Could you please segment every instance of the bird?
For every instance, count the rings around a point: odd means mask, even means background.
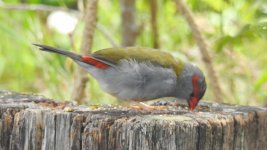
[[[187,102],[189,111],[193,111],[196,107],[204,95],[206,90],[206,81],[203,72],[195,65],[181,61],[175,59],[170,53],[156,49],[151,48],[133,47],[128,47],[108,48],[97,51],[91,54],[81,55],[65,50],[41,44],[33,44],[36,46],[42,51],[50,52],[62,55],[70,58],[95,78],[99,82],[100,86],[104,91],[117,98],[126,102],[130,101],[141,102],[167,97],[173,97]]]

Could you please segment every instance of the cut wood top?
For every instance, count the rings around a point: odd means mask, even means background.
[[[0,107],[4,108],[11,107],[16,107],[24,109],[38,109],[43,110],[41,109],[48,110],[58,112],[81,113],[103,113],[107,115],[125,116],[130,115],[128,116],[141,115],[149,115],[147,114],[156,115],[162,115],[166,114],[171,115],[195,115],[195,117],[206,117],[216,115],[232,115],[245,114],[250,112],[261,111],[267,111],[267,109],[262,107],[250,106],[242,106],[227,104],[222,104],[209,102],[205,102],[201,101],[197,108],[194,112],[189,112],[184,104],[178,104],[178,106],[169,106],[168,108],[161,110],[150,111],[140,110],[136,110],[132,108],[115,105],[113,106],[109,105],[101,106],[89,106],[79,105],[81,106],[76,105],[71,102],[67,102],[58,101],[47,98],[43,96],[31,94],[24,94],[15,92],[5,91],[0,91]]]
[[[198,107],[194,112],[190,112],[182,105],[179,107],[168,107],[168,109],[153,111],[141,111],[119,106],[115,107],[109,106],[104,106],[96,108],[92,108],[85,106],[78,106],[68,102],[59,102],[48,99],[42,96],[4,91],[0,91],[0,139],[4,138],[7,140],[0,140],[0,148],[11,148],[15,149],[22,146],[26,149],[32,147],[46,149],[55,149],[59,148],[70,149],[130,149],[215,149],[265,149],[267,146],[267,109],[261,107],[241,106],[224,104],[201,102]],[[22,134],[25,138],[21,139]]]

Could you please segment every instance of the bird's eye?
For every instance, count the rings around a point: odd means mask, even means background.
[[[190,97],[193,97],[194,96],[194,92],[193,91],[190,95]]]

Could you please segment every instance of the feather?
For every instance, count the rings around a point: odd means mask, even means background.
[[[38,44],[34,44],[34,45],[39,47],[40,50],[50,52],[59,54],[69,57],[74,60],[78,62],[83,62],[87,64],[89,64],[96,67],[97,68],[101,69],[105,69],[110,66],[111,66],[111,64],[107,62],[103,61],[100,60],[89,55],[86,55],[82,56],[69,51],[64,50],[56,48],[49,46]]]
[[[149,62],[155,65],[164,67],[165,68],[170,68],[174,69],[176,74],[179,76],[179,75],[182,71],[184,66],[184,63],[176,60],[173,56],[166,52],[150,48],[127,47],[126,47],[122,48],[111,48],[99,50],[92,54],[93,57],[103,61],[108,62],[112,64],[118,64],[120,61],[125,60],[134,60],[138,62]]]

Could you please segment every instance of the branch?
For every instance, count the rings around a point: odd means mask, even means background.
[[[153,42],[153,46],[154,48],[158,48],[160,47],[159,42],[159,37],[157,23],[157,8],[158,10],[157,6],[158,8],[157,4],[157,0],[151,0],[150,2],[150,6],[151,20],[150,18],[151,23],[152,35]]]
[[[85,27],[82,42],[80,50],[82,54],[86,54],[90,53],[92,46],[93,41],[93,37],[95,30],[96,26],[97,14],[97,6],[98,0],[88,0],[87,3],[85,18],[84,17],[85,23]],[[76,101],[79,104],[84,104],[86,96],[85,92],[86,86],[86,84],[89,79],[87,72],[84,69],[78,68],[77,73],[77,78],[75,82],[75,86],[73,90],[72,99]]]
[[[122,46],[132,46],[135,44],[136,38],[139,33],[139,28],[136,24],[135,19],[135,11],[136,13],[135,4],[135,0],[120,0],[121,12],[121,18],[122,36]]]
[[[97,24],[96,29],[97,27],[98,31],[100,31],[106,39],[110,42],[113,47],[118,47],[118,45],[113,38],[111,34],[110,36],[110,34],[106,29],[105,27],[100,24]]]
[[[195,39],[199,48],[200,52],[202,56],[202,59],[205,65],[206,69],[208,73],[208,76],[211,82],[210,82],[212,87],[214,96],[216,101],[221,102],[223,101],[223,94],[215,71],[213,65],[211,58],[211,56],[209,55],[207,43],[205,42],[204,38],[197,25],[193,17],[193,15],[192,13],[186,5],[183,0],[175,0],[178,10],[180,11],[185,18],[189,25],[192,31],[193,36]]]
[[[51,6],[39,4],[38,5],[34,4],[29,5],[27,4],[20,4],[14,5],[0,4],[0,8],[6,9],[9,10],[19,10],[36,11],[49,11],[47,12],[56,11],[65,11],[75,13],[79,13],[79,11],[72,9],[60,7]]]

